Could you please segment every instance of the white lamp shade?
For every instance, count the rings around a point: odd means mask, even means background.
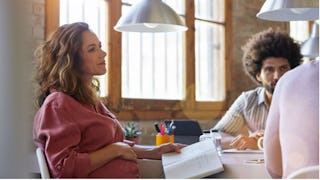
[[[319,19],[319,0],[266,0],[262,7],[257,15],[258,18],[266,20],[281,21],[296,21],[315,20]]]
[[[305,41],[301,44],[301,54],[306,57],[313,57],[311,58],[319,57],[319,24],[315,23],[314,22],[312,29],[311,35],[310,38]]]
[[[159,0],[140,0],[139,2],[130,7],[129,12],[121,17],[118,22],[114,28],[116,31],[125,32],[171,32],[186,31],[188,28],[184,24],[180,16],[176,14],[174,10],[166,4]]]

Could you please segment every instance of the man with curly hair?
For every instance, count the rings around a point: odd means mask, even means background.
[[[281,76],[289,70],[294,68],[300,64],[302,57],[299,46],[288,34],[277,29],[270,28],[252,36],[242,48],[244,53],[242,59],[245,72],[259,87],[242,93],[234,102],[226,113],[213,129],[218,130],[221,132],[223,138],[222,143],[223,148],[235,148],[240,150],[249,149],[258,149],[257,144],[258,138],[264,135],[264,131],[267,117],[272,97],[276,84]]]

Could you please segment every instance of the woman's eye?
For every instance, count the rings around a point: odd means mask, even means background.
[[[91,48],[90,47],[89,52],[91,52],[95,51],[95,48]]]

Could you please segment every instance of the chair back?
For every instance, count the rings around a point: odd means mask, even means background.
[[[40,170],[41,178],[44,179],[48,179],[50,178],[50,174],[48,168],[47,162],[43,152],[41,149],[41,148],[38,147],[36,150],[36,154],[39,168]]]
[[[174,124],[176,127],[174,134],[175,143],[190,144],[191,144],[195,143],[199,141],[199,136],[202,135],[202,130],[199,124],[196,120],[186,119],[174,119]],[[167,120],[166,123],[170,123],[171,122]]]
[[[319,179],[319,165],[315,165],[317,166],[312,166],[306,167],[299,169],[291,174],[286,178],[291,179]]]

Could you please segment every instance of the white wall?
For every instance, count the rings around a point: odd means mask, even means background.
[[[32,40],[31,13],[32,9],[31,0],[0,0],[0,178],[27,178],[31,176],[28,167],[31,164],[27,160],[33,150],[32,137],[32,125],[34,113],[33,103],[32,77]]]

